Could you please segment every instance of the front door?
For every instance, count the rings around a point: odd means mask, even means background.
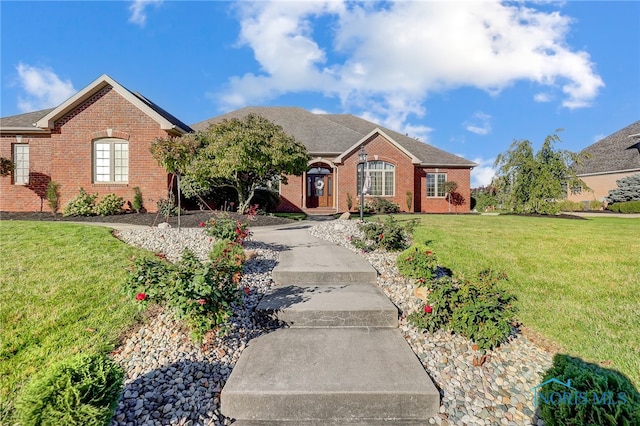
[[[333,178],[332,174],[325,174],[321,175],[311,174],[307,174],[307,208],[326,207],[333,207]]]

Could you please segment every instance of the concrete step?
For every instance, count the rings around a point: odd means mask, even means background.
[[[272,272],[272,277],[275,283],[281,285],[324,285],[354,283],[376,283],[377,271],[357,254],[341,247],[330,245],[310,245],[308,246],[297,246],[294,250],[282,251],[278,263]]]
[[[256,308],[256,316],[263,321],[273,322],[291,327],[397,327],[399,313],[397,308],[375,284],[365,283],[353,283],[349,284],[316,286],[312,285],[291,285],[275,287],[266,294]]]
[[[232,372],[221,394],[221,410],[223,414],[246,424],[369,424],[388,422],[394,424],[426,423],[427,419],[437,414],[439,403],[439,393],[399,331],[391,328],[285,328],[250,341]]]

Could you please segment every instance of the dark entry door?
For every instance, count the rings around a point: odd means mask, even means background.
[[[333,207],[333,178],[332,174],[325,174],[323,175],[307,175],[307,208],[326,207]]]

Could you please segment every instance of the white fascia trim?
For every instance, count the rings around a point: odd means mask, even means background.
[[[575,176],[582,177],[586,177],[602,175],[615,174],[625,173],[636,172],[640,172],[640,168],[636,168],[638,169],[633,169],[619,170],[602,172],[590,173],[582,174],[578,174]]]
[[[173,130],[178,128],[175,125],[163,117],[143,102],[132,93],[107,75],[105,73],[81,90],[72,96],[48,114],[36,122],[36,126],[45,129],[53,129],[55,125],[55,120],[63,116],[69,112],[82,102],[106,86],[110,86],[119,94],[136,107],[155,121],[160,124],[161,129],[166,130]]]
[[[420,164],[420,160],[383,131],[378,128],[376,128],[368,134],[337,157],[334,161],[334,163],[339,164],[343,163],[343,159],[348,155],[361,146],[369,139],[376,134],[380,134],[382,136],[390,142],[397,148],[411,159],[412,164]]]
[[[48,134],[50,133],[49,129],[45,129],[36,127],[2,127],[0,130],[0,134],[6,135],[9,134]]]

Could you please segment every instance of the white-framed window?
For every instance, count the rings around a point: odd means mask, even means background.
[[[445,183],[447,180],[447,173],[427,173],[427,197],[445,197]]]
[[[13,145],[13,161],[14,165],[13,180],[15,185],[25,185],[29,184],[29,145],[25,143],[19,143]]]
[[[93,143],[93,178],[95,183],[128,183],[129,157],[128,142],[120,139],[108,138],[95,140]]]
[[[370,187],[369,192],[365,195],[380,196],[395,196],[395,167],[393,164],[383,161],[370,161],[365,164],[364,175],[365,173],[365,179],[370,178]],[[357,195],[359,196],[363,187],[362,176],[362,164],[359,164],[357,168]]]

